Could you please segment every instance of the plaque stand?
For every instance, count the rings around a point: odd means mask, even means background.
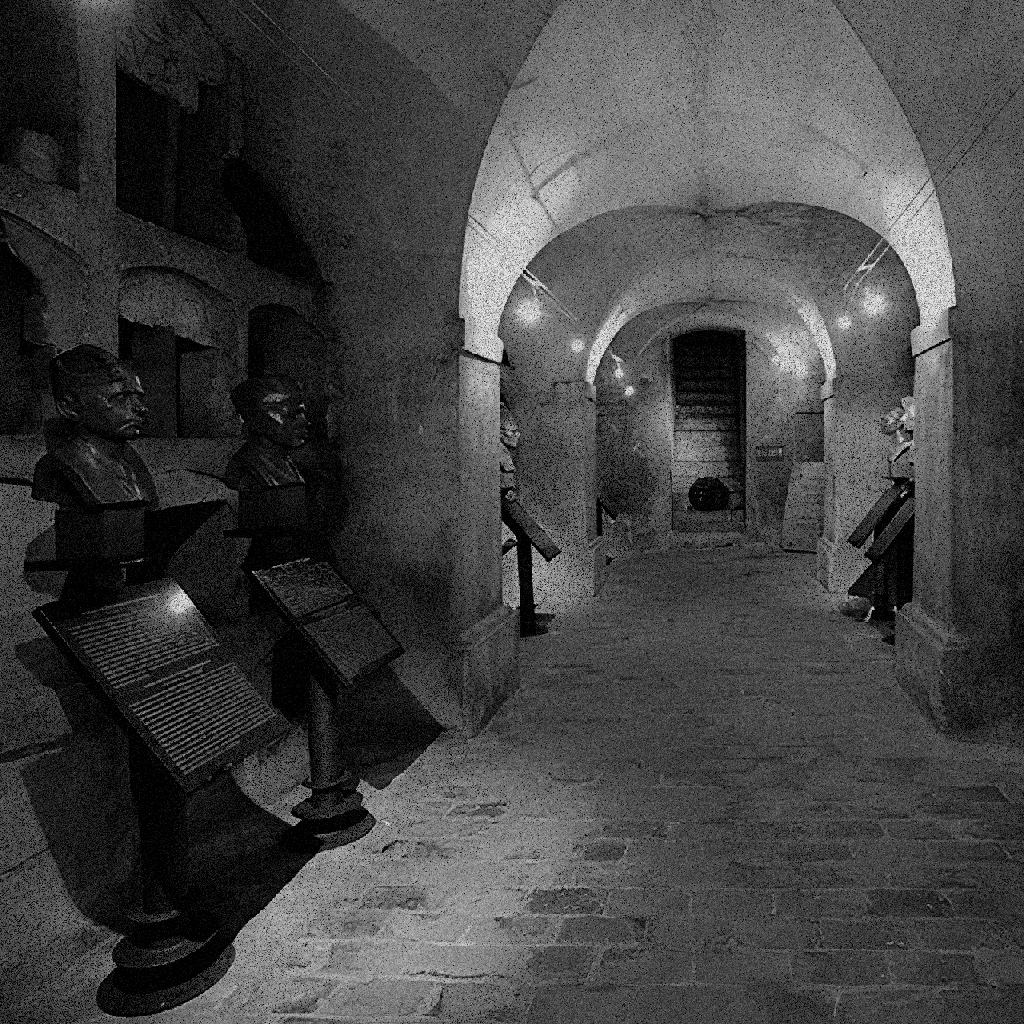
[[[347,738],[340,722],[340,715],[336,700],[336,689],[332,681],[323,679],[318,672],[309,677],[308,741],[311,795],[293,808],[293,814],[303,822],[309,830],[318,835],[338,831],[359,823],[367,817],[368,812],[362,805],[362,796],[357,792],[358,776],[350,767]]]
[[[130,785],[138,813],[141,869],[141,890],[138,907],[131,913],[128,933],[113,947],[114,970],[101,985],[96,998],[100,1009],[113,1016],[141,1016],[160,1012],[185,1003],[210,987],[226,972],[233,958],[230,938],[210,914],[187,906],[185,871],[187,848],[184,794],[136,735],[129,734]]]
[[[550,563],[562,550],[527,511],[517,499],[504,492],[501,496],[501,506],[502,520],[511,530],[515,538],[520,596],[520,636],[525,637],[538,635],[545,631],[538,625],[534,598],[532,553],[534,548]]]
[[[849,588],[850,595],[865,598],[871,602],[871,616],[878,620],[892,620],[899,608],[913,598],[914,481],[912,477],[892,476],[892,486],[878,499],[847,540],[855,547],[862,547],[873,535],[873,541],[864,554],[872,563]]]
[[[190,905],[187,890],[186,792],[138,734],[136,725],[115,698],[119,718],[128,725],[130,788],[137,811],[141,884],[137,907],[129,913],[127,933],[112,949],[114,968],[96,991],[100,1010],[113,1016],[132,1017],[157,1013],[188,1002],[219,981],[234,959],[231,937],[210,913]],[[171,618],[185,614],[186,595],[168,580],[126,588],[126,579],[150,579],[162,573],[173,551],[223,503],[211,502],[185,509],[191,513],[182,524],[160,521],[166,529],[148,530],[142,544],[141,506],[129,509],[139,520],[129,543],[116,550],[109,535],[105,544],[90,544],[84,535],[77,552],[66,543],[67,524],[58,516],[56,534],[44,535],[42,543],[26,557],[25,571],[69,571],[59,601],[37,609],[34,615],[66,655],[83,670],[82,653],[61,633],[67,620],[117,607],[125,594],[149,596],[164,587],[173,588]],[[93,663],[83,674],[110,704],[113,695],[100,681],[105,673]],[[177,723],[167,737],[180,742],[188,725]],[[257,743],[275,727],[260,720],[264,732],[251,734],[250,743]],[[95,532],[107,512],[81,520]],[[130,691],[132,684],[119,682],[113,688]],[[156,725],[167,728],[166,711]],[[145,509],[146,525],[151,527],[149,510]],[[133,642],[123,636],[126,651]]]
[[[313,667],[307,674],[307,736],[309,756],[309,786],[312,794],[293,807],[292,812],[299,821],[301,831],[319,838],[344,831],[366,822],[370,816],[357,789],[359,779],[350,755],[351,744],[342,723],[335,681]],[[237,529],[226,531],[228,536],[251,538],[251,545],[241,567],[250,572],[274,568],[292,561],[307,553],[321,555],[329,550],[323,539],[309,528],[306,484],[292,484],[239,489],[239,524]]]

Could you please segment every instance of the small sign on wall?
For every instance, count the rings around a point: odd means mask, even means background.
[[[784,446],[757,446],[755,449],[755,459],[760,462],[775,461],[783,461],[784,457]]]

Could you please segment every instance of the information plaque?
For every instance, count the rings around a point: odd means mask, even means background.
[[[168,579],[127,588],[116,602],[82,612],[56,601],[35,609],[33,615],[70,661],[112,701],[123,717],[187,793],[196,790],[222,768],[239,761],[286,730],[287,722],[253,689],[237,665],[229,660],[197,608],[179,586]]]
[[[251,572],[257,583],[270,597],[285,619],[307,642],[325,668],[341,683],[350,684],[358,678],[388,664],[404,652],[404,648],[356,596],[348,585],[328,563],[304,558]]]
[[[541,526],[530,515],[518,500],[502,496],[501,504],[502,516],[503,521],[512,529],[525,535],[540,554],[549,562],[561,553],[561,549]]]

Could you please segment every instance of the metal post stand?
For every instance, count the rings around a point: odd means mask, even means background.
[[[310,772],[309,785],[313,794],[293,808],[293,813],[316,834],[339,831],[363,820],[368,814],[362,803],[362,796],[357,790],[359,780],[349,752],[352,748],[351,740],[342,724],[343,718],[337,705],[337,686],[333,681],[311,672],[308,685],[308,743]]]
[[[187,838],[184,794],[137,736],[129,734],[130,785],[138,813],[142,884],[138,908],[130,915],[131,927],[113,949],[114,971],[102,982],[96,999],[101,1010],[115,1016],[138,1016],[156,1013],[185,1003],[213,985],[227,970],[234,956],[229,936],[219,930],[217,920],[207,912],[187,906]]]
[[[516,548],[520,598],[520,635],[524,637],[537,635],[538,631],[537,627],[533,580],[532,542],[528,535],[516,526],[512,527],[516,540]]]

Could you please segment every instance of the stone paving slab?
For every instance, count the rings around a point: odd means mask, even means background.
[[[632,1022],[639,1024],[836,1024],[1024,1024],[1024,758],[1019,751],[938,737],[893,679],[893,649],[871,625],[846,619],[813,580],[814,557],[727,549],[686,551],[617,560],[602,596],[555,620],[549,634],[523,641],[522,688],[474,740],[443,736],[398,775],[362,789],[379,824],[351,846],[322,852],[301,866],[238,935],[233,968],[212,990],[186,1006],[152,1019],[163,1024],[436,1024]],[[19,1009],[18,1024],[100,1022],[91,995],[105,966],[95,958],[60,977],[46,997]]]

